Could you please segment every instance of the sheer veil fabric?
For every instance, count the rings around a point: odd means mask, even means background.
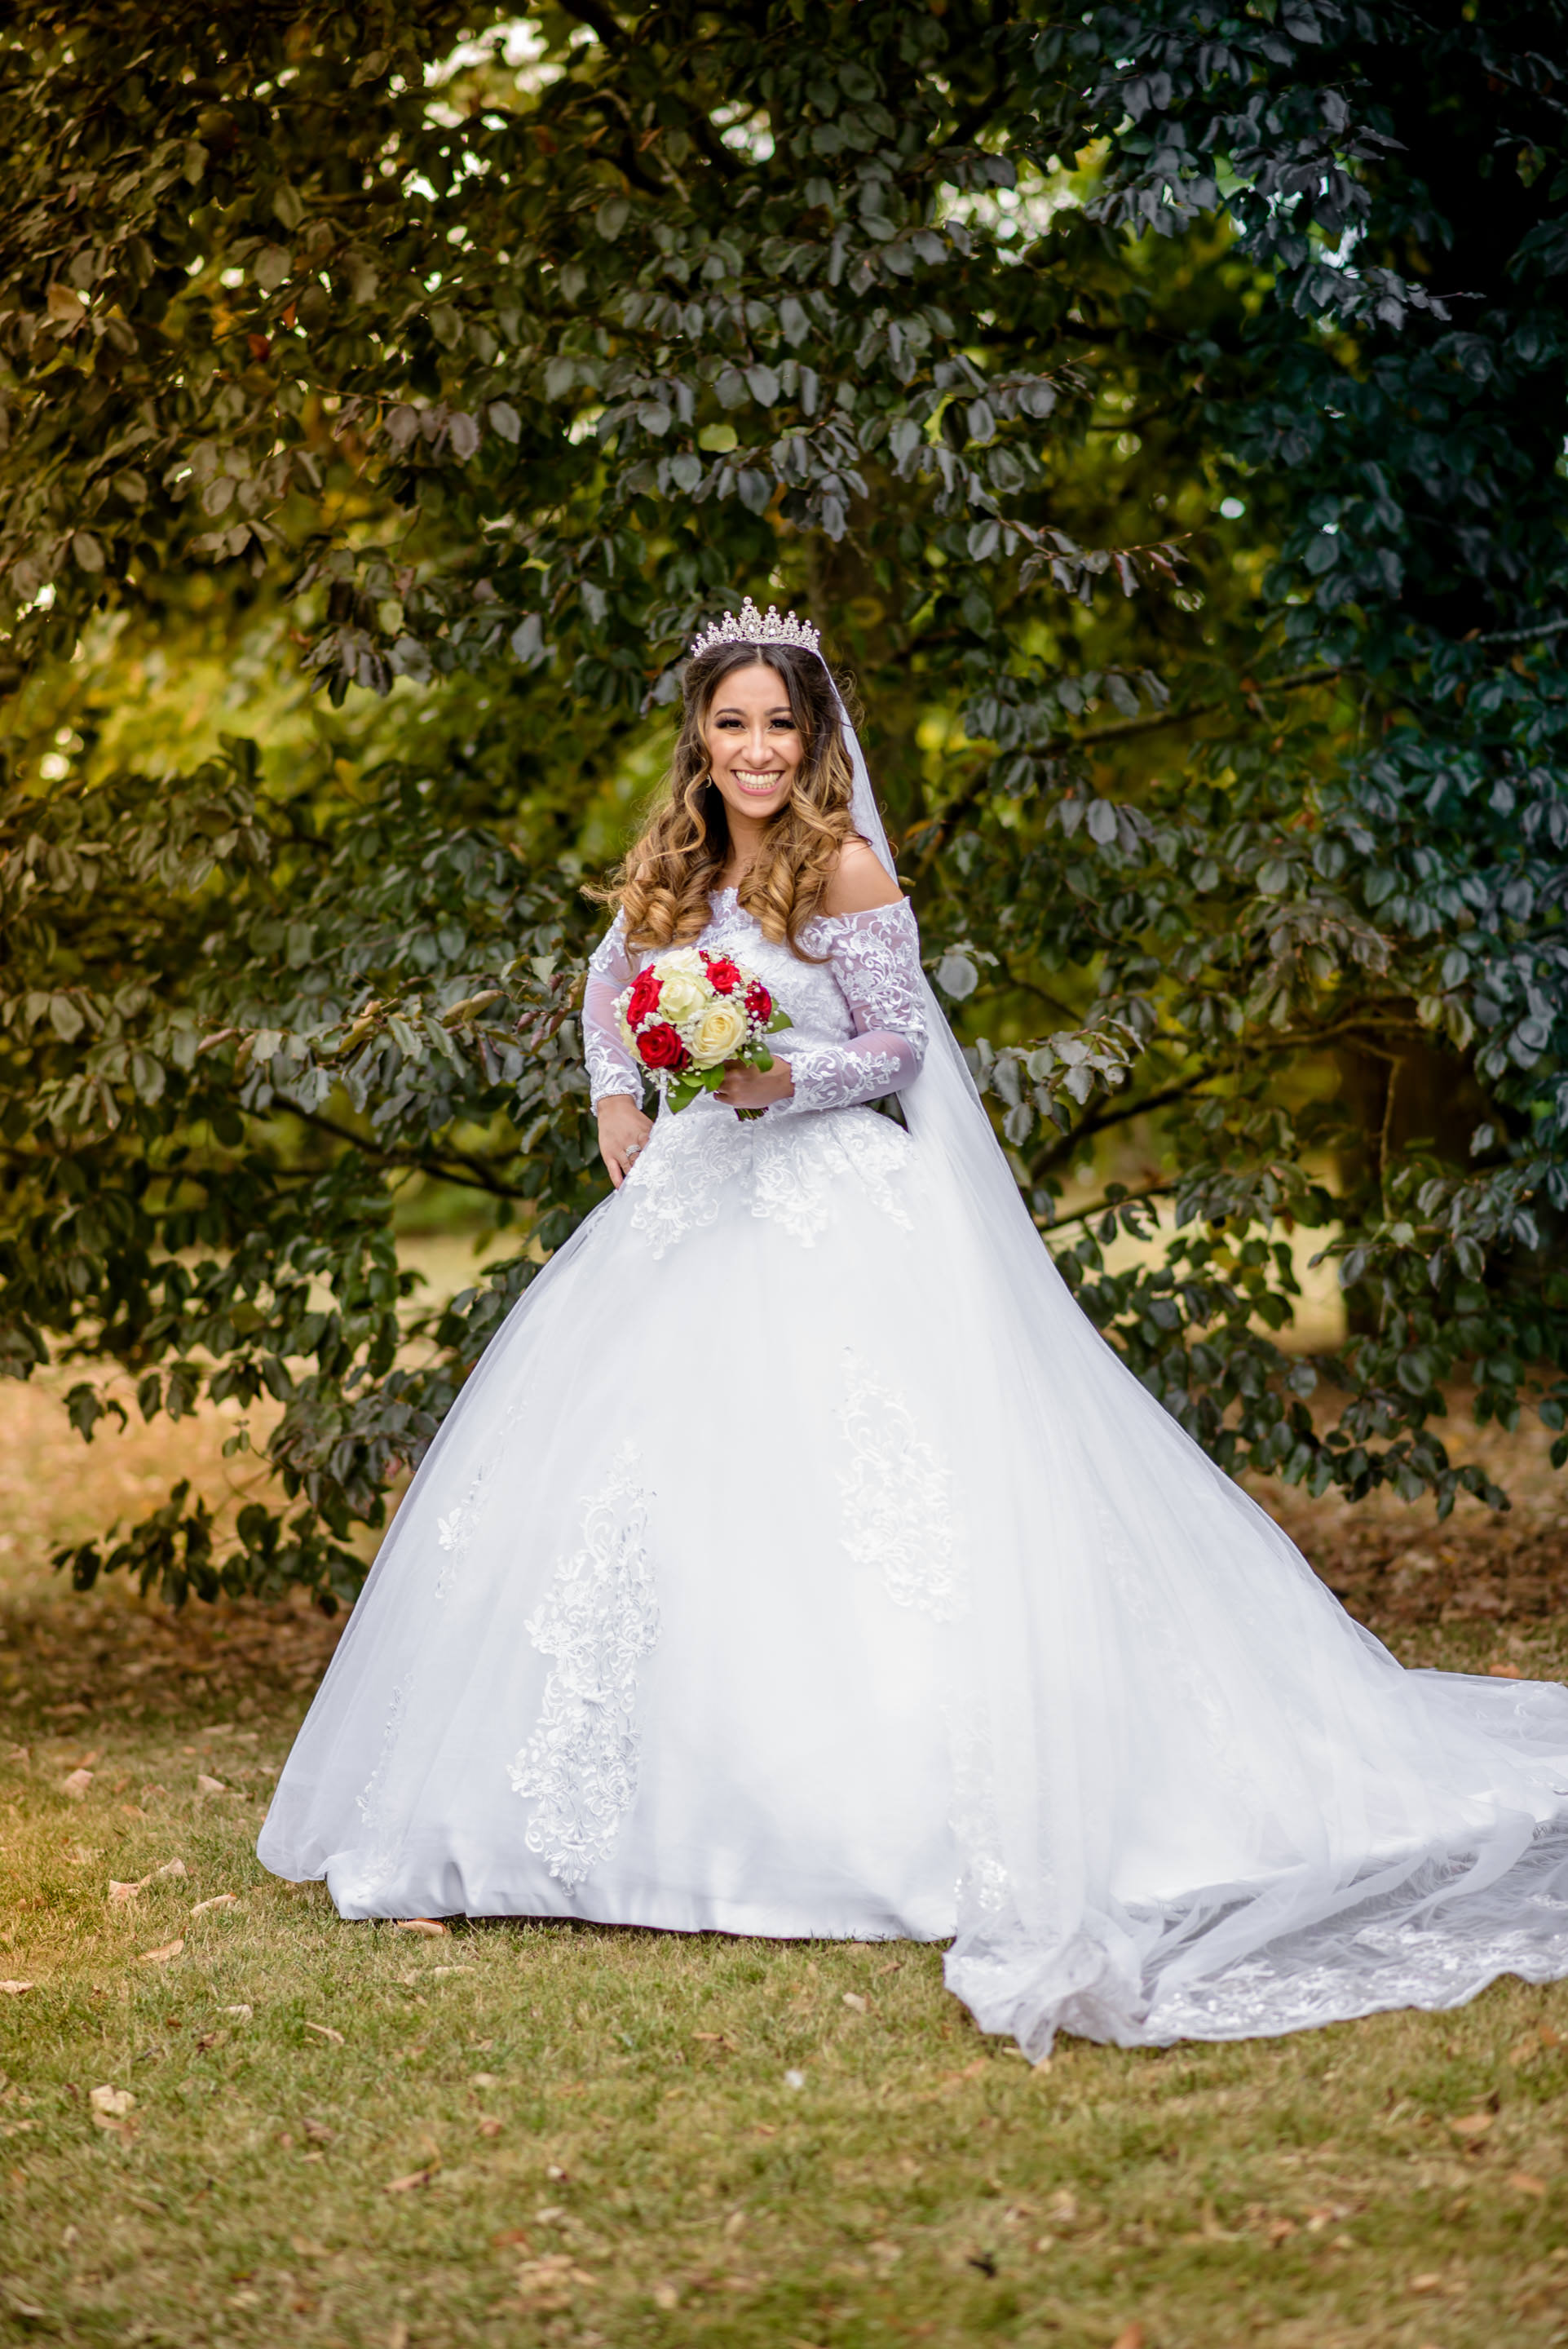
[[[1278,1527],[1190,1441],[1082,1314],[1041,1244],[928,981],[931,1050],[902,1108],[966,1253],[947,1274],[966,1282],[992,1341],[963,1457],[987,1464],[954,1701],[961,1873],[946,1981],[982,2024],[1043,2055],[1057,2028],[1127,2044],[1267,2034],[1399,2005],[1456,2005],[1506,1971],[1537,1982],[1568,1975],[1568,1688],[1406,1670],[1336,1602]],[[854,822],[891,874],[896,870],[861,745],[841,701],[841,724],[855,772]],[[1021,1456],[997,1457],[998,1428],[1021,1437]]]
[[[769,944],[731,895],[716,899],[704,941],[757,968],[797,1023],[776,1040],[797,1064],[797,1096],[747,1124],[714,1102],[660,1116],[632,1175],[554,1257],[490,1344],[408,1492],[283,1775],[258,1847],[265,1865],[294,1879],[324,1876],[343,1915],[549,1915],[695,1930],[947,1940],[946,1981],[982,2023],[1040,2056],[1059,2029],[1130,2044],[1271,2033],[1398,2005],[1451,2006],[1507,1971],[1537,1981],[1568,1975],[1568,1689],[1405,1670],[1340,1608],[1281,1532],[1183,1433],[1079,1311],[1041,1244],[927,980],[907,905],[812,925],[810,965]],[[634,967],[614,928],[594,955],[584,1033],[595,1092],[618,1088],[608,1006]],[[844,713],[857,829],[894,871],[859,741]],[[898,1085],[907,1132],[864,1104]]]

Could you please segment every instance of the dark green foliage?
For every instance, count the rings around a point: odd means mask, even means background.
[[[1568,1336],[1565,969],[1564,161],[1558,84],[1568,11],[1151,5],[1054,14],[988,6],[540,9],[517,31],[450,10],[23,8],[0,47],[6,195],[0,250],[0,581],[12,713],[0,839],[0,1111],[5,1144],[0,1347],[15,1375],[63,1350],[121,1374],[71,1399],[85,1435],[105,1411],[185,1412],[201,1392],[284,1406],[269,1450],[294,1514],[248,1508],[225,1557],[181,1496],[102,1560],[179,1595],[295,1581],[346,1597],[390,1475],[418,1456],[503,1309],[602,1194],[573,1012],[591,916],[574,885],[625,822],[611,776],[648,771],[692,621],[744,591],[807,604],[855,670],[931,954],[1037,1212],[1090,1313],[1216,1457],[1346,1490],[1500,1494],[1451,1465],[1432,1428],[1446,1379],[1473,1370],[1481,1413],[1563,1419]],[[182,773],[98,750],[110,718],[68,658],[85,627],[119,660],[278,625],[276,594],[337,719]],[[409,1340],[389,1221],[395,1185],[412,1170],[469,1188],[519,1225],[522,1251]],[[1351,1336],[1334,1361],[1284,1357],[1293,1224],[1320,1231],[1346,1284]],[[1102,1249],[1165,1205],[1179,1223],[1162,1270],[1107,1274]],[[1305,1399],[1326,1381],[1344,1407],[1325,1433]],[[1080,1204],[1096,1154],[1129,1179]]]

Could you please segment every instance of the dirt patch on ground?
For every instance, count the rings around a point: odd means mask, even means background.
[[[1510,1494],[1511,1506],[1500,1514],[1467,1497],[1440,1523],[1430,1501],[1407,1505],[1387,1491],[1353,1504],[1331,1495],[1316,1500],[1270,1479],[1248,1479],[1248,1488],[1303,1550],[1318,1573],[1357,1619],[1377,1631],[1418,1625],[1528,1621],[1568,1615],[1568,1472],[1553,1471],[1549,1457],[1553,1436],[1527,1413],[1517,1431],[1475,1425],[1469,1391],[1451,1392],[1449,1416],[1439,1431],[1455,1464],[1473,1461]]]

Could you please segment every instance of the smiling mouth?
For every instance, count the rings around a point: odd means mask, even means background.
[[[769,794],[776,790],[787,780],[782,773],[769,773],[732,769],[732,775],[742,790],[758,795]]]

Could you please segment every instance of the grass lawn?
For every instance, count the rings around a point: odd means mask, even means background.
[[[79,1599],[50,1579],[46,1552],[187,1472],[222,1491],[215,1421],[143,1431],[81,1451],[46,1390],[10,1392],[0,1417],[0,2341],[443,2349],[446,2344],[724,2344],[834,2349],[996,2341],[1106,2349],[1539,2347],[1568,2340],[1568,1988],[1501,1983],[1454,2015],[1395,2014],[1282,2041],[1130,2054],[1069,2041],[1039,2070],[975,2028],[942,1988],[939,1951],[904,1945],[784,1945],[554,1927],[460,1926],[440,1936],[336,1920],[324,1893],[265,1878],[252,1851],[266,1797],[335,1632],[291,1608],[193,1608],[179,1621],[117,1589]],[[1323,1570],[1409,1660],[1559,1675],[1568,1669],[1563,1497],[1528,1445],[1515,1445],[1516,1518],[1438,1529],[1419,1512],[1282,1509]]]

